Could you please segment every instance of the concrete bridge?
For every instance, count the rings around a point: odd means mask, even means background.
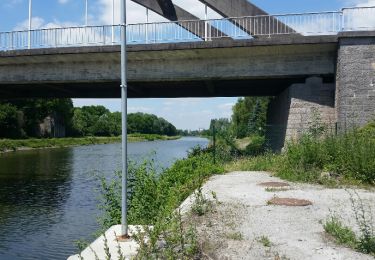
[[[273,126],[269,132],[275,149],[282,148],[285,139],[292,138],[307,129],[318,114],[321,121],[332,128],[354,124],[362,125],[375,116],[375,24],[363,24],[353,19],[358,10],[374,12],[375,8],[355,9],[347,11],[309,14],[296,14],[279,16],[261,15],[226,19],[184,21],[165,23],[129,25],[127,29],[129,38],[128,58],[129,96],[134,98],[185,97],[274,96],[269,113],[268,125]],[[118,26],[97,26],[93,27],[64,28],[19,32],[0,33],[0,67],[0,99],[44,97],[107,98],[120,96],[120,56]],[[25,35],[33,36],[34,40],[29,42]],[[309,17],[309,22],[303,22],[305,17]],[[164,31],[162,36],[157,30]]]

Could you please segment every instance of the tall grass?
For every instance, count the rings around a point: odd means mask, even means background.
[[[196,256],[199,252],[196,237],[196,230],[191,226],[186,226],[181,217],[181,213],[177,209],[184,200],[197,189],[201,188],[203,181],[212,175],[222,173],[224,170],[222,166],[214,164],[212,154],[194,148],[194,153],[190,154],[188,158],[176,161],[170,168],[166,169],[160,173],[157,171],[153,161],[146,161],[140,165],[129,163],[129,169],[128,220],[129,224],[145,226],[145,232],[140,232],[135,238],[140,245],[136,259],[196,259]],[[109,181],[103,177],[101,179],[101,189],[102,201],[100,206],[103,210],[104,214],[101,220],[103,229],[106,229],[121,222],[121,173],[116,173],[113,179]],[[147,228],[151,225],[154,228]],[[163,246],[159,246],[160,242]]]
[[[345,133],[336,135],[322,131],[311,131],[294,140],[286,144],[285,151],[281,154],[264,153],[258,156],[246,157],[227,163],[225,167],[227,171],[233,171],[237,170],[246,171],[270,171],[275,173],[279,177],[293,181],[323,183],[328,183],[333,180],[336,183],[365,184],[375,185],[375,123],[371,123],[360,129],[354,129]]]
[[[282,177],[293,180],[302,181],[319,181],[322,171],[327,172],[337,179],[358,181],[362,183],[371,184],[375,184],[375,131],[369,131],[367,127],[363,129],[355,129],[347,133],[341,134],[336,136],[330,135],[319,138],[312,135],[307,134],[303,136],[297,141],[291,142],[287,145],[282,166],[278,173]]]
[[[128,215],[128,220],[130,224],[139,225],[149,225],[154,223],[159,219],[172,212],[195,190],[202,185],[203,181],[214,174],[218,174],[224,171],[222,166],[213,164],[212,155],[207,153],[201,153],[196,155],[176,161],[170,168],[158,173],[152,161],[145,161],[142,165],[137,165],[133,163],[129,163],[129,189],[128,200],[129,204]],[[121,174],[117,172],[113,179],[109,181],[102,177],[101,180],[101,196],[102,198],[101,207],[105,213],[101,220],[104,229],[121,222]]]

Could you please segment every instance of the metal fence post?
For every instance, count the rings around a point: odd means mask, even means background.
[[[269,14],[268,28],[269,39],[271,36],[271,17]]]
[[[342,33],[345,29],[345,22],[344,9],[342,9],[340,14],[341,18],[341,25],[340,30]]]
[[[204,22],[205,26],[205,41],[208,41],[208,21],[207,23],[208,16],[208,8],[206,3],[205,6],[205,24]]]
[[[31,49],[31,38],[32,32],[31,34],[32,26],[32,0],[29,0],[29,23],[28,38],[28,49]]]
[[[150,9],[146,8],[146,24],[145,28],[146,26],[145,31],[146,35],[145,36],[146,44],[150,43],[149,42],[148,28],[149,18],[149,10]]]

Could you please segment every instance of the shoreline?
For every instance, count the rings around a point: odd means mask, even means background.
[[[65,138],[31,139],[0,139],[0,154],[23,151],[35,150],[44,149],[51,149],[71,147],[79,146],[98,145],[106,144],[117,143],[121,142],[121,136],[117,137],[81,137],[77,138],[71,137]],[[128,142],[132,143],[139,142],[164,141],[175,140],[182,138],[180,136],[169,136],[153,134],[128,134]]]

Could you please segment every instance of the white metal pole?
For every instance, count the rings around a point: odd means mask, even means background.
[[[127,63],[126,42],[127,38],[126,33],[126,0],[121,0],[121,95],[122,117],[122,205],[121,232],[123,237],[128,237],[127,209],[127,165],[127,103]]]
[[[114,26],[115,22],[115,0],[112,0],[112,44],[114,44],[115,40],[115,30]]]
[[[88,26],[88,0],[85,0],[85,26]]]
[[[28,38],[28,48],[31,49],[31,38],[32,22],[32,0],[29,0],[29,23]]]
[[[206,3],[205,6],[205,41],[209,40],[208,39],[208,21],[207,23],[208,15],[208,8]]]
[[[145,27],[146,33],[146,43],[147,43],[149,42],[148,37],[149,39],[148,34],[148,30],[149,16],[149,10],[150,9],[146,8],[146,29]]]

